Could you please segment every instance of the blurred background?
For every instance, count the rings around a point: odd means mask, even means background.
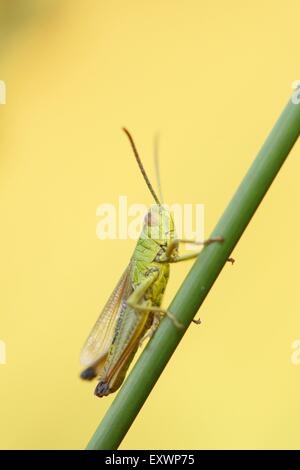
[[[300,6],[298,0],[240,2],[236,0],[210,2],[205,0],[89,0],[85,2],[66,0],[0,0],[0,79],[6,83],[6,104],[0,106],[0,208],[1,220],[0,253],[0,339],[6,344],[6,364],[0,364],[0,448],[5,449],[83,449],[114,397],[99,399],[93,396],[94,384],[79,381],[79,353],[86,336],[133,252],[133,240],[100,241],[96,235],[96,208],[105,201],[117,204],[119,195],[127,195],[129,203],[152,203],[120,126],[126,125],[133,133],[149,175],[153,179],[153,137],[158,130],[161,134],[160,156],[163,190],[166,203],[205,203],[205,232],[208,236],[290,96],[292,82],[300,78],[298,55]],[[202,326],[191,326],[120,448],[129,449],[299,448],[300,409],[300,365],[291,363],[292,343],[300,337],[299,263],[299,200],[300,146],[299,141],[233,254],[236,264],[225,268],[201,309]],[[164,303],[166,307],[192,264],[174,265]]]

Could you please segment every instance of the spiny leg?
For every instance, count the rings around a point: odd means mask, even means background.
[[[178,248],[178,243],[187,243],[197,245],[203,245],[205,246],[217,242],[221,243],[225,240],[221,237],[214,237],[203,241],[199,241],[182,239],[175,239],[171,241],[168,247],[164,257],[157,261],[164,263],[175,263],[179,262],[193,259],[197,258],[200,253],[199,251],[195,251],[195,252],[183,255],[174,255],[174,251]],[[226,260],[232,264],[236,261],[232,258],[229,258]]]
[[[172,257],[173,252],[178,248],[178,244],[181,243],[187,243],[197,245],[201,245],[206,246],[212,243],[218,242],[222,243],[224,241],[223,237],[213,237],[202,241],[191,240],[183,239],[173,239],[169,244],[165,254],[167,259],[171,259],[169,258]]]
[[[183,329],[184,325],[176,319],[176,318],[173,313],[159,307],[153,306],[149,307],[138,304],[128,303],[128,301],[127,300],[127,304],[135,310],[140,312],[151,311],[151,312],[160,314],[160,316],[166,316],[172,320],[175,326],[179,329]]]
[[[159,307],[154,306],[144,305],[140,303],[143,299],[144,295],[150,286],[154,283],[158,276],[158,271],[153,271],[146,277],[144,281],[139,284],[139,285],[129,297],[127,300],[127,305],[135,310],[139,312],[145,313],[150,311],[154,313],[158,313],[162,316],[166,316],[171,319],[176,327],[180,329],[184,328],[184,325],[176,319],[176,317],[170,312]]]
[[[163,259],[161,262],[159,259],[159,263],[160,262],[166,263],[164,262],[171,263],[177,263],[183,261],[185,261],[197,258],[201,252],[197,251],[193,252],[188,254],[172,257],[168,259]],[[232,263],[230,264],[234,264],[235,260],[231,257],[226,260],[226,261]]]
[[[160,323],[160,315],[156,313],[155,315],[154,313],[153,321],[151,326],[147,333],[141,338],[139,342],[139,346],[141,346],[144,341],[148,338],[151,339],[153,335],[157,329]]]
[[[219,242],[221,243],[225,240],[221,237],[214,237],[209,239],[208,239],[201,242],[193,240],[177,239],[172,240],[168,247],[168,248],[163,259],[159,260],[159,262],[175,263],[178,262],[194,259],[198,257],[201,252],[195,252],[179,256],[179,255],[174,256],[174,252],[178,247],[178,243],[188,243],[198,245],[208,245],[212,243]],[[202,323],[200,319],[193,319],[192,322],[198,325]],[[228,262],[234,263],[236,261],[232,258],[228,258]]]

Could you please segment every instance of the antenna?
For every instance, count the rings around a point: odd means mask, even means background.
[[[160,136],[157,132],[154,138],[154,161],[156,177],[158,189],[159,196],[162,204],[163,204],[163,198],[161,182],[160,174],[159,159],[158,152]]]
[[[132,137],[129,131],[124,127],[123,126],[123,131],[125,132],[128,137],[135,157],[141,172],[148,187],[157,205],[161,205],[161,204],[154,190],[146,173],[140,158],[134,142]]]

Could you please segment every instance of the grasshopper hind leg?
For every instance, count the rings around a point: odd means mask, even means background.
[[[155,312],[153,319],[152,325],[151,326],[147,332],[139,341],[139,346],[142,346],[143,342],[148,338],[151,339],[158,327],[160,323],[160,315],[156,313]]]

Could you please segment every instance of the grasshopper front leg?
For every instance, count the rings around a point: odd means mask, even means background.
[[[146,277],[144,281],[140,283],[133,293],[131,294],[127,300],[127,305],[137,311],[143,313],[149,312],[150,311],[157,314],[161,316],[166,316],[171,319],[176,327],[180,329],[184,329],[184,325],[176,319],[176,317],[170,312],[159,307],[141,303],[146,292],[149,288],[154,283],[158,276],[158,271],[154,270]]]
[[[175,239],[171,241],[167,249],[164,257],[159,260],[159,262],[166,263],[175,263],[179,262],[193,259],[197,258],[200,253],[199,251],[195,251],[195,252],[183,255],[174,255],[174,250],[175,252],[178,246],[178,243],[187,243],[197,245],[201,245],[205,246],[217,242],[221,243],[225,240],[221,237],[214,237],[203,241],[199,241],[182,239]],[[234,263],[235,260],[232,258],[228,258],[228,262]]]
[[[182,239],[174,239],[170,242],[166,251],[165,256],[168,261],[166,262],[174,262],[173,259],[175,259],[173,255],[174,255],[174,252],[177,248],[179,243],[188,243],[196,245],[201,245],[205,246],[210,244],[212,243],[219,242],[221,243],[225,240],[221,237],[214,237],[203,241],[199,241]],[[197,255],[198,254],[194,253],[190,256],[196,257]],[[177,257],[177,260],[180,260],[181,257]],[[186,259],[192,259],[190,258],[183,258]]]
[[[224,241],[223,237],[215,237],[202,241],[189,240],[183,239],[175,239],[170,242],[166,251],[165,255],[158,260],[159,262],[166,263],[175,263],[179,262],[193,259],[197,258],[200,253],[199,251],[195,251],[195,252],[183,255],[174,254],[178,247],[178,243],[188,243],[197,245],[201,245],[205,246],[217,242],[221,243]],[[191,320],[196,324],[201,324],[201,319],[196,320]],[[228,262],[234,263],[234,258],[228,258]]]

